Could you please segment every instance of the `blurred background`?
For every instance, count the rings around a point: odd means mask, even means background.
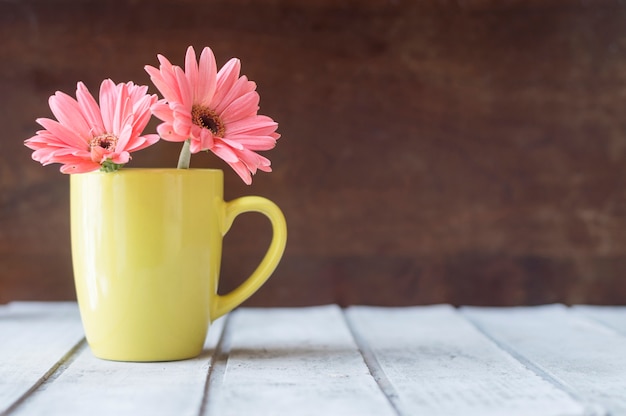
[[[258,173],[250,187],[213,154],[195,154],[191,166],[225,169],[227,199],[255,193],[272,199],[285,211],[290,237],[283,261],[267,284],[247,302],[248,306],[292,306],[328,303],[386,305],[449,303],[457,305],[528,305],[557,302],[567,303],[626,304],[626,6],[619,1],[567,0],[230,0],[216,1],[184,0],[1,0],[0,5],[0,221],[0,304],[14,300],[74,300],[69,233],[69,178],[58,171],[59,165],[41,167],[22,143],[37,131],[36,117],[52,117],[46,100],[58,89],[73,95],[80,79],[95,93],[102,79],[151,85],[143,65],[157,65],[157,52],[182,66],[187,45],[212,47],[220,67],[233,56],[242,59],[242,72],[258,83],[262,113],[278,121],[281,138],[276,148],[263,154],[272,160],[274,173]],[[230,290],[251,273],[269,242],[270,226],[261,215],[240,216],[225,240],[220,292]],[[128,166],[175,167],[180,144],[163,142],[136,154]]]

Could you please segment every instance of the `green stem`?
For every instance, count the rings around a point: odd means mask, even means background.
[[[177,169],[189,169],[191,155],[190,148],[190,139],[186,139],[184,143],[179,157]]]

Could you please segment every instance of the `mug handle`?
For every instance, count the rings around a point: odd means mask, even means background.
[[[211,322],[236,308],[258,290],[267,280],[276,268],[281,258],[285,248],[287,236],[286,222],[283,213],[275,203],[263,197],[255,196],[244,196],[225,203],[225,212],[222,235],[226,234],[232,225],[235,218],[239,215],[246,212],[257,212],[266,216],[271,222],[273,234],[271,242],[267,251],[261,262],[250,276],[239,287],[224,295],[217,295],[211,314]]]

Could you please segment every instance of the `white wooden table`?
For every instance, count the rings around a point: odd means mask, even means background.
[[[343,310],[335,306],[288,309],[240,309],[214,324],[207,339],[204,353],[193,360],[159,363],[119,363],[94,358],[84,340],[78,310],[74,303],[26,303],[0,305],[0,415],[377,415],[626,415],[626,307],[560,306],[509,308],[455,308],[445,305],[403,308],[353,307]]]

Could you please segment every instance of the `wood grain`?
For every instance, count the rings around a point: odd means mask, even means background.
[[[83,331],[76,303],[56,303],[51,305],[28,302],[0,306],[0,353],[3,358],[0,367],[0,414],[5,415],[17,404],[26,398],[60,368],[64,365],[73,352],[83,344],[84,338]]]
[[[197,415],[205,393],[205,385],[210,368],[211,360],[221,334],[224,321],[219,319],[212,325],[206,340],[203,353],[195,358],[177,362],[136,363],[107,361],[95,358],[86,344],[72,354],[69,365],[56,373],[54,378],[28,396],[11,415],[31,415],[35,414],[64,415],[88,414],[93,415],[135,415],[140,414],[163,415]],[[20,360],[18,365],[24,366],[24,360]]]
[[[595,320],[625,335],[626,335],[626,308],[622,306],[612,307],[606,306],[576,305],[573,310],[581,314],[582,315]]]
[[[230,317],[222,352],[226,355],[220,377],[212,378],[207,401],[208,415],[281,415],[285,414],[312,415],[322,414],[333,415],[392,415],[396,414],[370,374],[343,318],[341,309],[334,305],[309,308],[243,309],[236,312]]]
[[[621,352],[626,348],[626,338],[621,334],[595,321],[573,313],[561,305],[549,305],[535,308],[525,307],[507,309],[495,308],[464,308],[466,316],[501,347],[525,364],[532,370],[560,386],[574,398],[585,404],[590,414],[626,414],[626,380],[623,376],[626,369],[626,359]]]
[[[441,302],[480,305],[519,305],[557,302],[574,303],[624,304],[626,297],[626,191],[623,185],[626,174],[626,10],[616,1],[589,2],[520,0],[501,2],[482,0],[406,2],[374,0],[361,1],[243,0],[218,2],[145,0],[88,3],[80,0],[0,2],[0,60],[0,121],[4,129],[0,152],[0,303],[15,299],[73,299],[69,236],[67,179],[53,166],[43,168],[31,160],[22,142],[37,130],[34,118],[50,116],[46,98],[58,89],[72,94],[79,79],[94,91],[103,78],[149,84],[143,65],[155,63],[159,52],[181,65],[186,45],[213,47],[220,65],[233,55],[242,58],[243,72],[258,83],[262,111],[280,122],[278,147],[266,154],[273,162],[274,173],[257,175],[252,186],[247,188],[225,164],[210,155],[194,155],[192,166],[225,168],[227,199],[252,193],[267,196],[283,208],[288,222],[289,240],[284,260],[270,281],[247,305],[308,305],[321,303],[395,305]],[[269,237],[263,218],[239,219],[227,237],[224,255],[222,290],[229,290],[254,269]],[[174,166],[178,145],[162,143],[135,155],[131,166]]]
[[[426,414],[431,415],[560,415],[564,414],[579,415],[585,414],[582,406],[560,390],[512,358],[479,332],[449,305],[435,305],[430,307],[393,308],[351,307],[347,312],[348,319],[361,341],[362,349],[370,349],[372,357],[380,368],[381,377],[385,377],[393,388],[392,399],[402,415]]]
[[[25,302],[0,306],[0,350],[7,359],[0,362],[0,416],[145,414],[216,415],[342,415],[361,414],[408,416],[416,414],[441,415],[626,415],[624,398],[626,389],[624,315],[626,308],[580,305],[570,308],[560,305],[514,308],[454,308],[450,305],[385,308],[358,306],[342,309],[335,305],[300,308],[242,308],[217,321],[209,332],[202,355],[193,359],[158,363],[113,362],[94,358],[86,344],[75,339],[82,339],[76,304],[38,303]]]

